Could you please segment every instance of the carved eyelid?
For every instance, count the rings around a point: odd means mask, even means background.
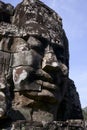
[[[43,44],[38,38],[34,37],[31,36],[28,40],[27,42],[28,44],[29,49],[33,49],[37,51],[38,49],[38,51],[44,48],[43,45]]]

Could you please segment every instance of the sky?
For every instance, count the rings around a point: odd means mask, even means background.
[[[83,108],[86,106],[87,106],[87,86],[86,81],[87,83],[87,58],[86,60],[87,52],[87,36],[86,38],[87,32],[87,0],[53,0],[40,0],[46,4],[58,13],[62,18],[63,23],[63,27],[65,31],[69,41],[70,60],[70,72],[69,77],[74,80],[77,90],[79,93],[81,104]],[[3,2],[10,3],[15,6],[20,2],[23,0],[2,0]]]

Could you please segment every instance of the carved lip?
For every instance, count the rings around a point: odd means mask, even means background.
[[[37,92],[33,91],[34,92],[30,91],[32,92],[25,91],[27,92],[23,95],[29,98],[34,100],[35,101],[39,101],[37,102],[42,101],[51,103],[55,103],[60,101],[59,100],[55,95],[56,94],[48,90],[42,89],[42,91],[41,92]]]

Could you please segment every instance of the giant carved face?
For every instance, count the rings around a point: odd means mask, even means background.
[[[3,36],[0,37],[0,93],[1,99],[0,97],[1,103],[0,114],[1,118],[4,114],[5,111],[9,117],[9,114],[12,119],[11,115],[12,111],[16,111],[16,116],[17,114],[18,110],[21,115],[20,117],[18,114],[18,119],[31,119],[40,121],[41,120],[45,120],[47,116],[47,122],[49,120],[57,120],[57,117],[58,109],[64,97],[66,90],[66,82],[65,82],[68,75],[68,47],[65,35],[61,25],[61,22],[59,16],[54,12],[48,8],[42,5],[40,5],[41,14],[39,11],[39,8],[36,1],[28,1],[24,0],[24,3],[20,3],[19,8],[14,9],[16,10],[13,17],[12,22],[14,25],[8,24],[6,24],[6,31],[4,36],[4,32],[2,29],[2,34]],[[26,30],[24,31],[19,31],[22,26]],[[3,25],[2,23],[1,27],[5,26],[5,24]],[[38,118],[38,113],[40,116],[40,118]],[[7,29],[8,25],[10,27]],[[21,14],[23,14],[23,18],[22,16]],[[21,36],[21,32],[23,33]],[[49,116],[50,119],[48,119]],[[33,8],[30,7],[32,6]],[[34,8],[35,10],[32,9]]]
[[[54,107],[55,105],[57,110],[59,106],[63,99],[65,93],[66,87],[65,78],[67,77],[68,73],[68,69],[65,63],[64,50],[64,46],[62,42],[60,40],[58,45],[58,43],[51,43],[46,40],[46,39],[29,36],[29,37],[26,42],[24,39],[20,38],[14,38],[13,40],[13,44],[11,45],[12,59],[11,68],[12,66],[12,78],[14,85],[13,90],[15,94],[13,102],[14,105],[13,106],[21,108],[19,107],[22,106],[28,106],[26,105],[33,107],[38,106],[37,104],[41,103],[45,105],[46,104],[48,104]],[[28,102],[27,103],[25,98],[27,98]],[[23,101],[21,101],[17,99],[21,99]],[[20,94],[23,96],[22,98],[20,95]],[[18,101],[18,105],[16,105],[17,103]]]
[[[68,68],[66,64],[64,55],[65,53],[64,46],[62,42],[60,40],[58,45],[58,43],[52,43],[43,38],[38,38],[31,36],[29,36],[26,41],[24,38],[11,38],[13,39],[8,38],[8,43],[7,47],[3,46],[3,43],[7,41],[7,39],[2,39],[2,45],[4,48],[3,53],[1,50],[2,56],[1,58],[4,58],[4,61],[7,61],[3,63],[3,64],[5,68],[4,75],[6,72],[7,80],[8,85],[9,83],[10,88],[10,92],[9,92],[12,99],[13,108],[15,109],[26,106],[34,107],[35,103],[37,108],[38,105],[36,105],[42,103],[42,106],[46,104],[53,106],[55,109],[55,105],[57,110],[59,106],[63,99],[65,93],[66,87],[65,78],[67,77],[68,73]],[[9,51],[9,52],[7,51],[8,49]],[[2,83],[1,86],[3,83],[2,81]]]
[[[21,38],[16,38],[13,40],[13,44],[11,47],[11,51],[13,52],[12,57],[12,71],[14,86],[14,91],[27,91],[25,90],[32,91],[38,91],[38,94],[37,92],[38,97],[36,98],[39,98],[39,96],[43,97],[48,95],[49,98],[53,98],[55,100],[53,101],[60,100],[60,98],[57,98],[55,94],[53,94],[55,90],[59,92],[62,88],[59,87],[62,82],[63,78],[68,75],[68,70],[64,60],[64,47],[62,43],[60,42],[59,44],[53,43],[51,43],[42,38],[43,39],[38,39],[34,37],[30,36],[26,42]],[[28,94],[32,96],[32,92]],[[43,100],[45,100],[44,98]],[[49,103],[49,100],[48,101]]]

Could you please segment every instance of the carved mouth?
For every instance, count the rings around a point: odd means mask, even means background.
[[[41,80],[37,80],[33,82],[32,85],[26,84],[28,85],[24,85],[27,86],[25,91],[24,89],[23,91],[23,87],[21,85],[21,94],[22,94],[26,97],[30,99],[33,99],[35,101],[42,101],[51,103],[55,103],[58,102],[59,98],[58,98],[57,94],[59,94],[59,86],[56,85],[49,82],[46,82]]]

